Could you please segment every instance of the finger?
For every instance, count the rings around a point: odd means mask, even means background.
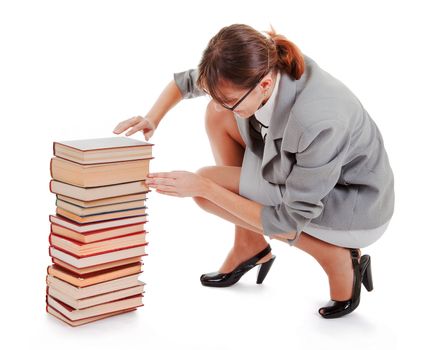
[[[126,136],[129,136],[135,133],[136,132],[146,128],[148,128],[150,129],[149,123],[145,120],[140,121],[140,122],[133,126],[133,128],[129,130],[126,134]]]
[[[165,191],[175,191],[175,186],[166,185],[152,184],[148,187],[153,187],[153,188]]]
[[[168,191],[164,191],[156,189],[156,193],[157,192],[161,194],[169,195],[171,196],[180,197],[180,195],[176,192]]]
[[[114,132],[116,133],[120,133],[129,128],[139,123],[140,122],[142,117],[140,116],[137,116],[130,118],[121,122],[115,127]]]
[[[132,126],[138,122],[139,121],[134,120],[133,117],[118,124],[113,131],[113,132],[118,134],[121,133]]]
[[[125,126],[128,125],[130,125],[132,121],[134,118],[135,117],[128,119],[121,122],[117,124],[118,125],[114,128],[114,132],[121,132],[123,131]]]
[[[175,174],[174,176],[173,172],[159,172],[157,173],[149,173],[147,176],[151,178],[171,178],[176,179]]]
[[[147,180],[148,184],[152,184],[152,183],[156,185],[172,186],[175,187],[175,179],[171,178],[162,178],[158,177],[153,180]]]

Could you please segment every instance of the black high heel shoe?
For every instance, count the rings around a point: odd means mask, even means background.
[[[201,283],[205,286],[216,287],[225,287],[230,286],[238,282],[241,277],[247,272],[257,265],[257,262],[266,256],[271,250],[270,244],[260,252],[254,256],[238,265],[232,272],[226,273],[215,272],[204,274],[200,276]],[[261,284],[264,280],[270,269],[275,259],[275,255],[272,255],[272,258],[264,263],[258,264],[259,266],[256,283]]]
[[[360,259],[360,264],[358,260],[359,256],[359,251],[356,249],[350,249],[354,273],[353,290],[351,299],[343,301],[336,301],[332,299],[328,302],[328,304],[318,310],[320,315],[325,318],[338,318],[354,311],[358,306],[360,302],[361,286],[362,282],[369,292],[373,290],[373,285],[371,267],[371,259],[369,255],[363,255]]]

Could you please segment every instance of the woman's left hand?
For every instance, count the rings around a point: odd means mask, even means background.
[[[162,194],[180,197],[191,197],[202,196],[205,190],[207,178],[206,178],[192,172],[184,171],[170,171],[172,172],[149,173],[145,182],[147,186],[155,188],[157,192]]]

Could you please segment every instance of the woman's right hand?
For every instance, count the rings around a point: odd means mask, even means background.
[[[157,127],[153,121],[147,118],[140,116],[136,116],[129,119],[123,121],[118,124],[113,131],[115,134],[119,134],[128,129],[132,128],[124,135],[129,136],[139,131],[143,132],[146,142],[151,138]]]

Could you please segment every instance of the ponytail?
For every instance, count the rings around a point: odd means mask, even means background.
[[[304,72],[305,65],[302,53],[299,49],[295,44],[288,40],[282,34],[277,34],[273,27],[270,24],[271,30],[266,32],[269,36],[271,41],[275,47],[277,56],[276,65],[278,69],[285,72],[293,78],[293,79],[298,80]]]

